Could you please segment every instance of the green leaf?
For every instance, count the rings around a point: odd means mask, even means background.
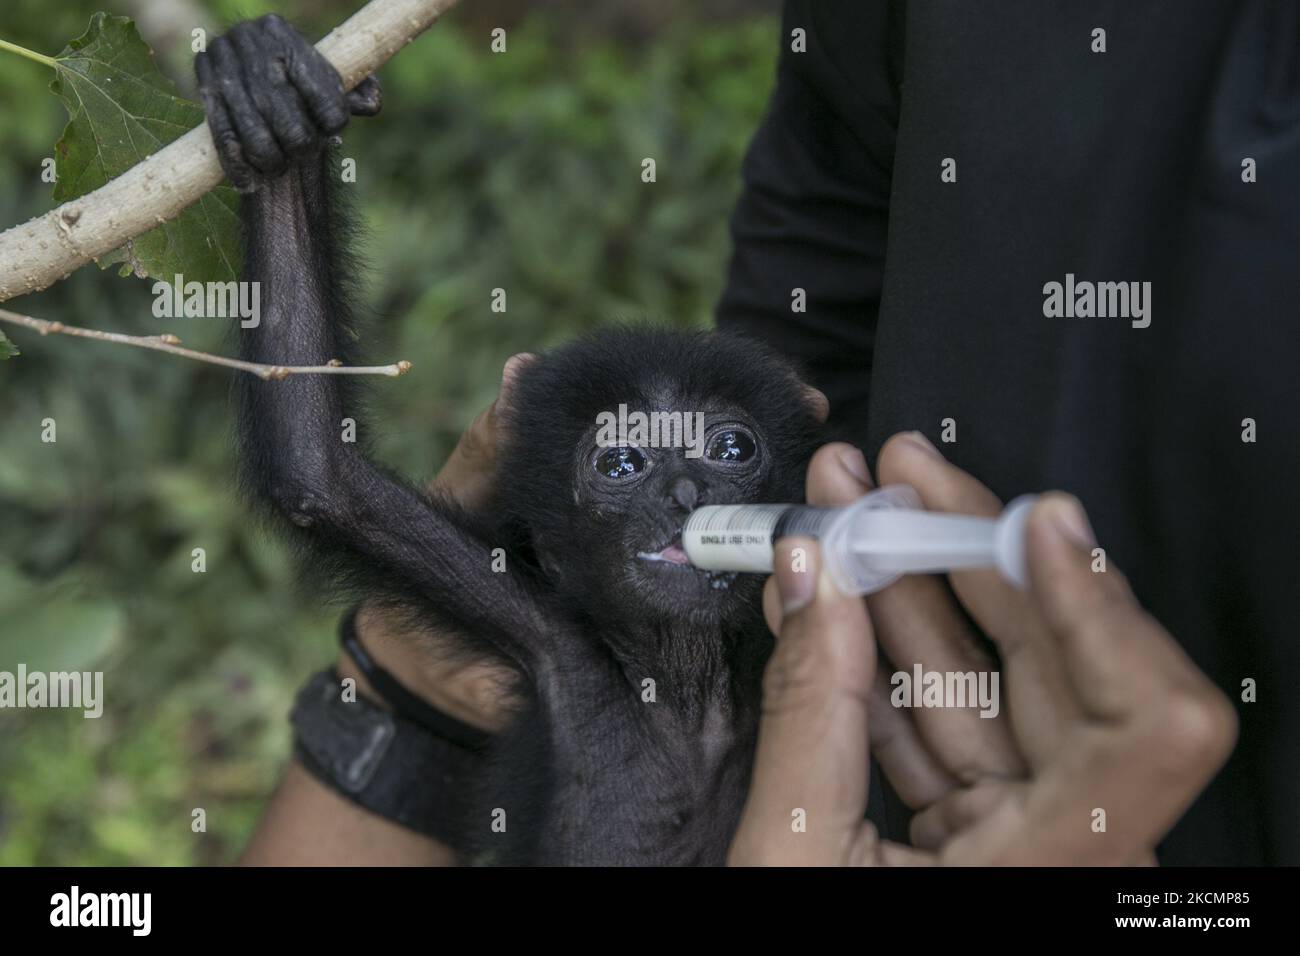
[[[56,146],[57,181],[52,195],[61,203],[98,188],[205,120],[202,107],[177,95],[174,84],[157,70],[150,51],[129,18],[94,13],[86,33],[70,43],[55,59],[56,78],[50,87],[63,101],[71,118]],[[123,262],[122,273],[171,279],[177,272],[197,281],[226,281],[239,278],[238,196],[230,186],[221,186],[173,219],[134,239],[100,264]]]
[[[5,564],[0,564],[0,612],[6,624],[0,634],[0,670],[14,671],[19,663],[25,663],[29,670],[92,670],[121,644],[125,636],[123,613],[110,601],[87,594],[84,588],[73,582],[42,586],[31,582]]]
[[[7,338],[2,331],[0,334],[0,360],[11,358],[20,354],[19,350]]]

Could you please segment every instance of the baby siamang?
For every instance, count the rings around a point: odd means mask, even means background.
[[[239,385],[241,458],[245,483],[309,543],[314,566],[328,565],[365,595],[385,594],[462,634],[469,652],[497,655],[518,670],[522,710],[498,740],[458,824],[462,851],[479,860],[558,863],[721,863],[740,813],[756,737],[761,671],[772,645],[760,611],[761,577],[704,572],[686,563],[679,536],[686,515],[702,504],[798,500],[819,424],[809,392],[789,365],[755,342],[721,335],[621,329],[563,347],[528,365],[516,383],[496,482],[498,502],[484,513],[467,513],[387,474],[343,436],[342,419],[355,415],[354,396],[339,376],[309,375],[264,382],[249,376]],[[353,353],[347,290],[348,260],[327,145],[352,113],[375,114],[380,90],[373,78],[346,94],[334,69],[282,20],[273,16],[239,24],[199,56],[195,67],[224,170],[242,192],[246,248],[244,280],[261,282],[262,322],[241,332],[243,357],[262,363],[318,365]],[[596,440],[598,415],[622,404],[633,410],[704,413],[702,455],[680,447],[601,447]],[[507,811],[505,833],[491,828],[494,808]]]

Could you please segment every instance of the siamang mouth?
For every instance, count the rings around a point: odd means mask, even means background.
[[[637,558],[649,562],[667,564],[680,567],[695,574],[704,576],[708,581],[711,588],[717,590],[728,589],[737,577],[737,572],[709,571],[693,567],[681,545],[681,536],[679,532],[665,545],[656,552],[637,552]]]
[[[653,562],[664,562],[676,565],[689,566],[689,560],[681,545],[681,536],[679,532],[671,541],[656,552],[638,552],[637,558]]]

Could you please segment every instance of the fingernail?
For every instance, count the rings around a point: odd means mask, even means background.
[[[829,413],[829,404],[826,395],[820,390],[812,386],[804,385],[803,390],[806,400],[814,411],[818,420],[824,423]]]
[[[931,455],[942,459],[943,455],[939,451],[922,432],[914,430],[905,434],[908,440],[917,447]]]
[[[1051,517],[1058,530],[1077,546],[1086,549],[1092,549],[1096,544],[1095,534],[1079,501],[1071,496],[1067,496],[1052,502]]]
[[[870,489],[872,483],[869,469],[864,456],[860,449],[855,447],[840,452],[837,456],[842,466],[862,485]]]
[[[534,353],[518,353],[507,359],[503,366],[501,381],[502,392],[508,390],[514,383],[521,369],[535,358]]]
[[[813,599],[818,577],[815,549],[807,538],[792,538],[777,544],[774,555],[774,568],[779,596],[785,613],[793,613],[807,605]]]

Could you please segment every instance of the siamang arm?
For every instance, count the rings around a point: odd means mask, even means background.
[[[196,67],[211,129],[227,174],[242,192],[246,255],[243,280],[260,283],[261,322],[240,332],[243,358],[272,365],[318,365],[349,358],[351,335],[344,285],[343,238],[330,186],[326,138],[340,132],[351,112],[368,115],[378,112],[380,95],[373,78],[346,95],[335,70],[281,19],[273,16],[239,24],[197,58]],[[530,671],[537,663],[540,641],[556,631],[526,580],[510,572],[492,573],[492,545],[471,533],[465,515],[382,472],[344,437],[344,417],[356,416],[340,376],[315,374],[265,381],[246,375],[239,384],[242,473],[251,491],[304,531],[312,556],[357,585],[417,596],[465,633],[477,635]]]

